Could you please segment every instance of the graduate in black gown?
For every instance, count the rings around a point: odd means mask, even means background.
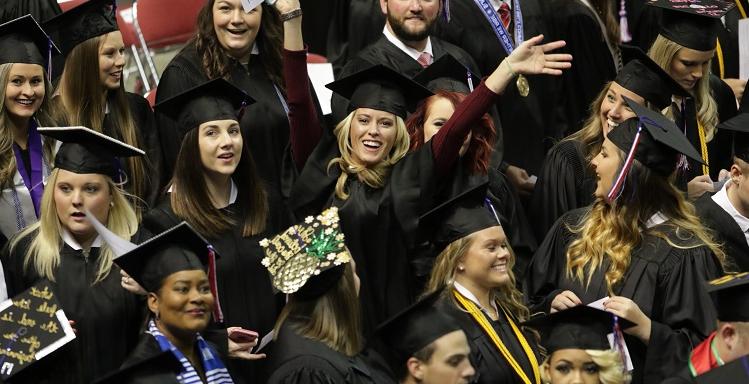
[[[433,235],[433,241],[440,251],[427,286],[428,293],[444,289],[441,299],[435,304],[439,310],[455,319],[466,334],[470,348],[470,360],[476,371],[473,382],[481,384],[488,383],[541,383],[539,368],[540,354],[537,338],[523,330],[519,323],[528,319],[529,313],[523,302],[521,292],[516,288],[513,267],[515,261],[506,237],[493,208],[486,200],[486,185],[480,185],[447,202],[425,215],[421,220],[437,223],[437,230]]]
[[[559,105],[558,92],[560,79],[547,77],[534,77],[525,79],[529,87],[527,96],[522,96],[516,83],[510,85],[505,93],[494,102],[501,122],[497,127],[503,150],[501,168],[522,195],[528,195],[533,188],[533,183],[528,179],[539,171],[547,150],[551,145],[549,138],[555,139],[563,136],[556,124],[554,105]],[[450,21],[437,24],[436,36],[465,50],[478,64],[478,73],[484,75],[491,73],[504,58],[508,55],[480,8],[473,0],[450,0]],[[545,6],[540,0],[519,0],[519,8],[511,5],[511,21],[507,29],[513,47],[517,46],[517,40],[521,40],[515,30],[518,20],[518,12],[522,17],[523,39],[543,33],[546,41],[569,38],[552,32]]]
[[[689,198],[693,201],[706,192],[713,192],[712,181],[717,181],[720,170],[729,168],[731,163],[731,134],[714,129],[718,124],[736,115],[736,100],[730,87],[710,72],[710,62],[715,53],[717,34],[721,26],[720,18],[734,5],[723,1],[699,0],[693,7],[679,8],[666,1],[658,1],[647,4],[664,9],[658,36],[647,54],[665,70],[685,89],[690,93],[690,97],[677,97],[668,114],[674,117],[678,127],[683,131],[692,144],[700,152],[703,165],[693,160],[684,159],[679,165],[676,185],[683,189],[687,190]],[[702,13],[696,10],[699,6],[709,6],[712,10],[708,13]]]
[[[59,47],[66,61],[53,100],[57,105],[56,121],[72,126],[85,126],[144,150],[147,156],[141,158],[122,159],[127,177],[125,189],[137,198],[132,201],[139,215],[156,202],[161,158],[160,147],[154,119],[150,106],[142,96],[125,91],[121,76],[125,65],[125,49],[121,33],[118,29],[113,2],[109,0],[92,0],[44,23],[45,27]]]
[[[269,350],[271,378],[266,382],[270,384],[385,383],[393,382],[388,377],[373,369],[362,357],[363,341],[359,303],[360,281],[357,275],[357,265],[346,247],[337,207],[332,207],[314,216],[308,216],[304,221],[269,239],[264,239],[260,244],[266,249],[263,264],[271,275],[274,287],[287,295],[287,302],[276,323],[274,341]]]
[[[5,275],[10,295],[18,294],[40,281],[47,280],[76,332],[76,339],[42,360],[32,369],[21,372],[14,382],[25,383],[89,383],[108,372],[118,368],[135,345],[143,313],[142,302],[133,294],[121,287],[120,268],[112,264],[114,253],[110,247],[102,243],[87,216],[92,215],[119,236],[128,239],[134,236],[138,227],[136,215],[122,191],[114,183],[112,178],[120,172],[113,164],[114,156],[124,157],[144,154],[140,150],[85,128],[46,128],[43,133],[64,142],[56,155],[55,166],[45,190],[40,221],[26,229],[10,240],[2,255]]]
[[[633,383],[656,383],[674,373],[685,363],[690,346],[704,339],[714,327],[712,310],[703,282],[722,274],[721,263],[725,261],[725,254],[701,225],[680,191],[670,183],[668,177],[675,171],[679,153],[699,160],[699,155],[675,125],[662,115],[625,98],[638,117],[627,120],[609,132],[598,154],[592,161],[598,181],[595,193],[596,200],[591,207],[574,210],[563,215],[552,228],[534,257],[526,281],[525,291],[533,311],[553,312],[603,299],[603,309],[638,324],[625,332],[625,338],[634,367]]]
[[[646,104],[652,109],[660,111],[669,106],[673,95],[687,96],[687,92],[641,50],[635,46],[622,45],[621,49],[625,65],[613,81],[606,84],[590,106],[589,116],[581,129],[556,144],[549,152],[539,176],[532,198],[530,214],[533,218],[533,228],[538,239],[543,239],[556,220],[566,212],[589,205],[594,201],[593,193],[596,187],[596,178],[589,161],[598,153],[607,132],[627,119],[633,117],[634,113],[626,104],[622,96],[626,96],[638,102]]]
[[[541,334],[541,343],[547,355],[540,368],[544,383],[555,384],[574,382],[609,384],[629,384],[630,377],[624,365],[623,354],[623,344],[619,344],[619,340],[609,341],[607,335],[614,334],[617,339],[623,337],[621,331],[631,327],[635,324],[600,309],[587,306],[576,306],[565,310],[533,318],[523,324],[528,327],[533,328]]]
[[[42,22],[52,18],[62,13],[62,10],[57,0],[8,0],[0,3],[0,24],[28,14],[32,15],[38,21]]]
[[[748,17],[749,13],[749,1],[745,0],[728,0],[736,5],[733,9],[729,10],[723,18],[718,34],[718,45],[721,49],[716,49],[716,56],[712,62],[712,72],[728,84],[732,88],[737,99],[741,99],[746,87],[747,79],[740,79],[739,37],[739,21]]]
[[[282,34],[278,13],[274,7],[259,1],[251,1],[256,7],[246,14],[239,0],[224,1],[219,4],[212,0],[207,2],[198,16],[196,36],[174,57],[164,70],[158,88],[156,102],[160,103],[211,79],[223,78],[252,97],[256,102],[246,108],[240,120],[243,137],[253,139],[247,141],[248,150],[255,162],[262,181],[265,185],[269,203],[269,230],[277,231],[291,224],[289,211],[282,198],[282,188],[290,184],[291,179],[283,180],[282,175],[293,177],[293,165],[290,159],[288,109],[281,69],[282,65],[280,53]],[[156,111],[164,159],[162,185],[168,183],[174,169],[180,142],[177,132],[181,129],[177,120]],[[230,31],[244,31],[235,38]]]
[[[725,183],[714,195],[706,194],[699,198],[695,203],[698,215],[705,226],[712,230],[718,241],[723,244],[728,258],[731,262],[734,270],[742,272],[749,271],[749,239],[746,234],[749,229],[749,211],[745,208],[749,207],[749,195],[745,192],[749,175],[749,98],[744,98],[741,103],[739,115],[719,125],[718,130],[733,132],[733,163],[729,169],[730,177]]]
[[[218,298],[224,310],[223,319],[215,319],[219,323],[247,328],[263,335],[270,331],[280,308],[271,286],[269,276],[260,263],[263,254],[257,242],[267,234],[266,229],[270,220],[266,193],[247,144],[253,139],[244,135],[238,123],[242,105],[249,105],[253,102],[244,92],[223,79],[215,79],[158,104],[157,110],[179,122],[179,134],[182,145],[175,164],[175,169],[167,197],[144,217],[143,226],[153,233],[162,232],[184,220],[210,241],[221,256],[216,265],[218,280]],[[243,372],[235,379],[249,382],[262,381],[262,361],[255,364],[239,361],[229,361],[229,368]]]
[[[213,316],[220,312],[215,294],[215,277],[210,267],[218,256],[207,242],[189,224],[182,222],[119,256],[115,262],[147,292],[148,313],[145,330],[141,335],[139,342],[120,369],[130,376],[138,375],[139,380],[155,380],[159,378],[164,383],[202,382],[220,384],[233,384],[232,376],[238,374],[227,370],[225,363],[228,358],[225,332],[223,348],[204,337]],[[169,352],[179,362],[179,368],[175,370],[171,364],[165,364],[160,370],[148,372],[151,368],[143,363],[160,356],[162,352]],[[243,348],[248,351],[258,342],[256,333],[251,342],[244,343]],[[102,234],[106,241],[118,240],[107,233]],[[250,357],[265,357],[246,353]],[[118,377],[119,372],[111,376]]]
[[[329,4],[332,10],[328,30],[326,53],[328,61],[332,63],[335,74],[339,74],[343,67],[351,60],[355,58],[364,48],[377,41],[382,35],[382,29],[385,24],[385,16],[381,10],[379,0],[331,0]]]

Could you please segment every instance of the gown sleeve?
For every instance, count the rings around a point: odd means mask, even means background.
[[[321,138],[322,130],[315,107],[309,85],[306,63],[307,50],[295,51],[283,50],[283,68],[287,94],[287,101],[289,109],[290,141],[293,160],[298,170],[302,169],[306,161]]]
[[[690,351],[709,335],[714,328],[716,315],[709,295],[704,288],[704,282],[721,276],[723,272],[717,260],[705,246],[700,248],[682,249],[674,248],[667,262],[673,266],[664,265],[656,292],[660,293],[652,307],[660,310],[651,314],[651,333],[646,355],[644,372],[645,382],[657,383],[674,374],[687,365]]]

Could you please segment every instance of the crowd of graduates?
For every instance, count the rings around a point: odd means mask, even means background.
[[[587,383],[739,383],[749,379],[749,130],[749,104],[739,70],[739,26],[749,8],[745,0],[370,0],[330,1],[327,43],[335,74],[330,114],[325,115],[309,77],[301,0],[207,0],[197,17],[195,35],[167,65],[158,84],[155,105],[124,89],[125,46],[115,18],[116,0],[90,0],[64,13],[48,0],[10,0],[0,13],[0,267],[0,313],[31,288],[48,283],[75,339],[58,343],[16,371],[4,360],[24,345],[1,316],[0,381],[12,383],[426,383]]]

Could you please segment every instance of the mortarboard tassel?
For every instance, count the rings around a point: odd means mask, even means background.
[[[441,16],[445,22],[450,22],[450,11],[449,0],[443,0],[443,6],[441,12]]]
[[[52,81],[52,54],[53,44],[51,38],[48,38],[47,65],[46,71],[47,70],[48,81],[51,83]]]
[[[221,307],[218,291],[216,273],[216,262],[215,251],[212,245],[208,245],[208,256],[209,261],[208,268],[208,274],[210,289],[215,301],[215,305],[213,311],[214,320],[218,323],[223,323],[224,319],[223,313]]]
[[[632,37],[628,30],[628,23],[626,9],[625,4],[627,0],[620,0],[620,8],[619,13],[620,19],[619,23],[620,29],[620,42],[627,43],[631,41]]]
[[[619,322],[619,317],[614,314],[613,319],[614,349],[619,353],[622,364],[622,368],[623,372],[627,372],[626,356],[624,344],[624,336],[621,329]]]
[[[610,204],[618,198],[622,191],[624,183],[634,160],[634,155],[639,144],[642,130],[642,123],[640,123],[631,148],[627,156],[620,172],[607,196],[607,199]]]
[[[471,72],[469,71],[471,70],[467,70],[467,82],[470,93],[474,91],[474,86]]]
[[[489,208],[497,222],[497,223],[501,228],[501,222],[497,213],[493,205],[488,197],[485,197],[485,205]]]

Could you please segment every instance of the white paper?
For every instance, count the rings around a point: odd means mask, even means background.
[[[331,105],[332,91],[324,86],[334,81],[334,77],[332,64],[328,63],[316,63],[314,64],[307,64],[308,75],[313,85],[314,90],[317,96],[323,115],[327,115],[332,112]]]
[[[744,80],[749,79],[749,18],[739,20],[739,60],[740,72],[739,77]]]
[[[272,330],[264,336],[262,338],[259,344],[258,344],[253,352],[255,354],[259,353],[259,352],[267,346],[273,339],[275,334],[273,330]]]
[[[625,367],[628,372],[630,372],[633,370],[633,366],[626,342],[622,339],[623,352],[625,356]],[[610,298],[607,296],[595,301],[588,304],[587,306],[601,310],[604,310],[603,303]],[[607,335],[608,340],[612,349],[617,349],[614,342],[614,332]]]
[[[99,222],[91,212],[87,210],[85,213],[87,218],[92,224],[99,235],[110,247],[115,255],[115,259],[129,252],[138,246],[120,237],[106,228],[103,224]]]
[[[243,8],[246,13],[248,13],[254,9],[264,1],[262,0],[241,0],[241,3]]]
[[[529,175],[528,182],[529,182],[534,185],[536,184],[538,177],[535,175],[531,175],[530,177]]]
[[[74,331],[62,309],[57,310],[55,313],[58,321],[61,325],[65,334],[65,336],[44,348],[35,353],[35,358],[37,361],[40,360],[52,352],[58,349],[66,344],[70,341],[76,338],[75,332]]]

